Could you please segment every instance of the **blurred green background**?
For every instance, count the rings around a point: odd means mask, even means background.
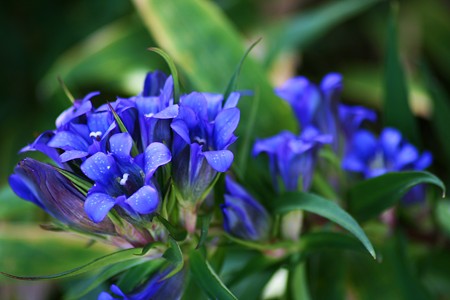
[[[39,230],[38,225],[46,220],[42,213],[24,201],[19,201],[7,187],[7,178],[21,157],[17,152],[44,130],[54,128],[54,119],[70,104],[57,80],[59,75],[77,99],[92,91],[102,91],[98,101],[114,101],[116,96],[130,96],[139,93],[145,72],[156,69],[168,70],[163,60],[145,49],[153,45],[167,50],[179,66],[183,87],[188,91],[194,88],[204,91],[223,92],[234,69],[246,48],[259,37],[263,38],[245,63],[238,87],[253,90],[257,81],[262,103],[280,101],[280,114],[290,115],[273,128],[270,111],[260,107],[255,135],[267,136],[284,127],[293,128],[293,120],[284,104],[270,93],[270,89],[292,76],[302,74],[317,82],[327,73],[332,71],[344,74],[343,102],[367,105],[384,115],[386,99],[392,99],[402,109],[402,102],[394,99],[407,100],[414,117],[408,108],[398,111],[398,115],[382,117],[382,123],[389,124],[400,119],[400,128],[423,149],[431,150],[436,158],[432,170],[448,184],[450,167],[450,68],[450,2],[442,0],[373,1],[369,0],[314,1],[224,0],[209,1],[155,0],[126,0],[60,2],[47,0],[31,2],[5,0],[0,11],[0,33],[3,41],[0,54],[2,98],[0,110],[0,245],[0,270],[24,274],[27,270],[33,274],[61,271],[105,252],[105,247],[95,246],[86,250],[84,241]],[[329,269],[336,261],[329,255],[310,262],[316,273],[311,271],[313,299],[339,299],[351,295],[367,299],[412,299],[416,297],[450,299],[450,250],[446,224],[438,237],[427,235],[415,245],[403,236],[394,236],[384,243],[377,241],[388,262],[381,265],[344,255],[349,267],[339,266]],[[395,94],[385,86],[389,78],[400,86],[406,82],[408,94]],[[401,64],[387,73],[386,57],[398,54]],[[18,289],[7,288],[12,282],[4,281],[2,299],[13,295]],[[439,204],[443,221],[450,216],[448,204]],[[251,102],[242,103],[243,114],[250,112]],[[328,276],[328,285],[321,286],[323,279],[313,279],[324,274]],[[62,256],[67,259],[55,262],[54,258]],[[344,290],[342,280],[351,283]],[[370,282],[373,277],[382,279]],[[59,287],[64,291],[64,282]]]

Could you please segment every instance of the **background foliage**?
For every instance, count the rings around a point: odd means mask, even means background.
[[[450,166],[450,104],[448,96],[450,92],[450,4],[443,0],[427,1],[413,0],[396,2],[367,0],[315,1],[260,1],[252,0],[180,1],[134,0],[57,2],[46,0],[37,2],[11,1],[5,3],[0,11],[0,33],[4,42],[0,57],[2,69],[2,99],[0,113],[0,187],[0,269],[12,273],[43,274],[65,270],[112,250],[98,244],[86,249],[86,241],[40,230],[37,225],[46,221],[44,214],[28,203],[18,200],[7,187],[7,177],[19,159],[17,151],[45,129],[52,128],[55,117],[69,104],[56,79],[60,75],[77,98],[93,90],[101,91],[101,101],[114,100],[117,95],[129,96],[137,93],[146,71],[157,69],[167,70],[163,59],[145,49],[155,45],[166,50],[179,66],[183,86],[188,90],[194,88],[205,91],[223,92],[229,79],[246,48],[261,36],[263,40],[253,51],[244,66],[238,84],[239,89],[254,89],[256,81],[260,84],[257,92],[261,99],[255,104],[248,98],[242,101],[242,115],[256,115],[253,129],[247,126],[245,117],[237,133],[242,137],[267,136],[283,128],[296,129],[288,106],[271,94],[271,88],[296,74],[305,75],[317,82],[329,71],[341,72],[344,78],[343,102],[368,105],[380,112],[383,124],[397,126],[418,146],[432,151],[435,159],[432,171],[443,179],[448,187]],[[381,255],[382,263],[371,261],[367,256],[343,251],[315,253],[293,273],[297,282],[304,282],[303,293],[292,292],[292,299],[341,299],[351,297],[366,299],[447,299],[450,292],[450,205],[436,193],[426,205],[400,210],[396,232],[385,235],[389,229],[372,219],[362,224]],[[49,284],[59,287],[42,299],[58,298],[60,293],[72,285],[74,281],[26,285],[0,278],[0,298],[25,298],[38,288],[43,296]],[[249,274],[244,282],[239,284],[226,280],[234,293],[244,299],[261,296],[245,294],[250,290],[261,290],[275,270],[269,264],[259,273]],[[245,159],[249,146],[244,137],[239,146],[238,168],[242,174],[253,167],[253,161]],[[233,274],[233,265],[221,275],[226,278]],[[256,253],[235,253],[237,261],[241,255],[255,256]],[[274,111],[284,122],[272,120]],[[248,177],[254,183],[261,178],[253,176]]]

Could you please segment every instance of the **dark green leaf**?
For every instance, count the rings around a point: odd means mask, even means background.
[[[300,192],[290,192],[282,195],[273,201],[275,213],[283,214],[297,210],[303,210],[317,214],[330,220],[336,223],[349,231],[358,238],[373,257],[376,258],[376,255],[372,245],[364,232],[355,220],[346,212],[335,203],[313,194],[311,194]]]
[[[352,188],[349,192],[349,211],[359,220],[364,221],[377,216],[385,210],[397,203],[406,192],[411,188],[416,185],[424,183],[432,184],[441,188],[445,194],[445,186],[442,181],[431,173],[418,171],[410,171],[406,172],[394,172],[363,181]]]
[[[57,167],[55,167],[56,170],[74,184],[74,185],[82,194],[86,196],[88,191],[92,187],[91,183],[68,171]]]
[[[204,244],[206,240],[208,233],[209,226],[212,218],[212,214],[206,214],[208,215],[203,215],[199,217],[200,225],[200,238],[196,248],[197,249],[201,248]]]
[[[191,250],[190,255],[190,264],[191,272],[198,285],[211,297],[214,299],[219,299],[223,300],[232,299],[236,300],[237,299],[231,292],[222,282],[218,276],[214,271],[209,264],[198,250]]]
[[[158,270],[162,266],[163,260],[152,260],[148,261],[144,261],[140,264],[136,266],[130,265],[117,282],[117,284],[121,289],[125,293],[130,293],[138,286],[149,279],[150,274]]]
[[[146,260],[138,259],[133,259],[135,260],[121,262],[108,266],[103,270],[99,273],[89,277],[87,280],[82,281],[69,289],[68,293],[65,295],[65,299],[70,300],[80,299],[85,295],[97,287],[102,283],[108,279],[124,271],[146,262]]]
[[[400,59],[398,48],[397,27],[396,20],[397,6],[392,6],[391,12],[389,18],[387,37],[387,44],[385,63],[384,88],[384,100],[383,109],[384,125],[398,129],[406,136],[409,141],[418,146],[421,145],[418,133],[418,126],[409,106],[407,82]]]
[[[357,0],[345,0],[341,1],[329,2],[322,6],[299,14],[299,15],[285,21],[272,30],[268,40],[269,48],[266,59],[266,65],[269,66],[281,51],[288,51],[295,48],[302,49],[313,41],[321,37],[328,31],[334,28],[339,24],[356,15],[366,10],[380,0],[367,0],[363,1]]]
[[[436,218],[438,223],[442,229],[447,235],[448,236],[450,236],[450,199],[442,199],[441,201],[437,201],[436,207],[435,210]]]
[[[163,280],[167,279],[173,276],[183,269],[184,263],[183,255],[180,248],[179,244],[173,239],[169,239],[170,247],[165,252],[162,257],[166,258],[169,262],[171,262],[174,267],[173,270],[162,279]]]
[[[170,235],[174,240],[179,241],[183,241],[187,236],[187,232],[184,228],[180,228],[176,227],[173,225],[159,214],[156,214],[156,215],[158,219],[164,226],[169,232]]]
[[[224,100],[228,99],[228,97],[231,93],[237,89],[237,81],[243,64],[245,60],[250,52],[261,40],[261,38],[260,38],[251,45],[244,54],[239,63],[237,67],[228,84],[224,94]]]
[[[158,44],[168,52],[177,64],[186,74],[196,88],[202,91],[217,92],[223,91],[230,77],[234,73],[236,64],[240,61],[245,52],[240,35],[217,7],[210,1],[182,0],[170,1],[148,0],[133,0],[138,12]],[[287,103],[278,99],[275,95],[266,75],[262,67],[249,57],[245,62],[239,77],[239,89],[258,89],[261,96],[261,104],[258,109],[253,138],[257,135],[266,136],[278,133],[282,129],[293,130],[297,127],[292,113]],[[248,116],[254,104],[248,101],[240,101],[241,116]],[[240,136],[247,128],[248,122],[247,118],[241,118],[237,132]],[[284,121],[282,122],[271,122],[275,119]]]
[[[20,276],[4,273],[6,272],[0,272],[2,274],[6,276],[14,279],[25,280],[40,280],[57,279],[64,278],[77,275],[93,270],[110,265],[116,263],[136,258],[136,255],[142,251],[142,248],[133,248],[119,251],[103,256],[92,261],[86,264],[61,273],[51,275],[35,276]]]
[[[154,47],[148,49],[158,54],[162,57],[163,57],[166,62],[168,65],[172,75],[173,81],[173,96],[174,102],[175,104],[179,102],[180,92],[179,81],[178,72],[176,67],[175,64],[170,56],[165,52],[161,49]]]
[[[306,262],[302,262],[290,268],[292,269],[289,272],[289,278],[288,283],[290,299],[295,300],[310,300],[311,298],[309,292],[308,281],[308,277],[306,271]]]

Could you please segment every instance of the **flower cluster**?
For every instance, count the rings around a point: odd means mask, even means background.
[[[26,159],[19,164],[10,179],[11,188],[20,196],[39,205],[64,224],[97,232],[109,233],[125,231],[117,225],[127,224],[129,236],[124,237],[133,245],[144,244],[156,238],[145,231],[145,224],[151,221],[154,214],[160,211],[161,205],[173,183],[178,202],[198,206],[220,172],[228,171],[233,161],[233,154],[228,148],[236,139],[233,133],[239,123],[239,111],[236,107],[239,97],[239,93],[233,93],[225,100],[222,95],[196,92],[181,96],[177,105],[173,101],[173,79],[160,71],[147,74],[142,93],[132,98],[119,98],[115,101],[95,108],[91,99],[99,93],[92,93],[80,100],[76,100],[71,107],[62,113],[56,120],[56,129],[42,134],[22,151],[40,151],[53,159],[57,167]],[[117,216],[124,220],[117,223]],[[136,235],[141,236],[136,242]]]

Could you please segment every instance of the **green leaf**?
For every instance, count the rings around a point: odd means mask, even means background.
[[[384,92],[383,115],[384,126],[394,127],[402,132],[406,136],[409,141],[420,147],[421,143],[419,136],[418,126],[409,106],[407,82],[403,68],[400,59],[398,47],[396,16],[398,7],[392,6],[389,18],[387,37],[386,50],[384,82]]]
[[[203,215],[199,217],[200,225],[200,238],[196,248],[197,249],[201,248],[204,244],[206,240],[208,233],[209,226],[212,218],[212,214],[211,213],[209,214]]]
[[[169,232],[170,236],[175,240],[177,241],[181,241],[185,240],[187,236],[187,232],[184,228],[180,228],[176,227],[173,225],[167,220],[160,215],[159,214],[155,214],[158,219],[164,226]]]
[[[173,276],[183,269],[184,263],[183,255],[179,245],[173,238],[169,239],[170,247],[165,252],[163,255],[164,259],[165,258],[174,265],[174,269],[161,280],[163,280],[167,279]]]
[[[288,286],[289,290],[288,291],[290,295],[292,300],[310,300],[311,298],[309,291],[308,282],[308,278],[306,270],[306,262],[301,262],[296,265],[290,269],[289,273]]]
[[[160,47],[165,49],[187,76],[195,87],[201,91],[216,92],[221,92],[226,88],[226,84],[235,71],[235,67],[245,53],[241,37],[224,15],[211,1],[184,0],[165,1],[153,0],[134,0],[133,2],[146,25]],[[277,98],[262,67],[249,57],[245,62],[239,77],[239,89],[259,90],[261,97],[261,104],[258,109],[255,130],[251,137],[273,135],[284,129],[293,130],[297,127],[294,116],[287,103]],[[254,103],[247,101],[240,101],[241,116],[248,116]],[[239,136],[246,130],[248,123],[247,118],[242,117],[237,132]],[[273,123],[274,119],[284,121]]]
[[[214,271],[209,264],[198,250],[191,250],[189,258],[190,258],[190,266],[192,274],[197,283],[210,297],[214,299],[228,300],[235,300],[237,299],[232,293],[222,282],[218,276]]]
[[[437,201],[436,207],[435,210],[436,218],[439,225],[446,234],[448,236],[450,236],[450,199],[442,199],[442,201]]]
[[[443,88],[433,76],[428,67],[423,63],[421,69],[426,87],[427,92],[432,100],[433,104],[432,116],[430,119],[431,123],[439,141],[440,148],[442,148],[442,152],[447,166],[447,170],[450,170],[450,157],[445,154],[450,153],[450,130],[448,130],[450,127],[450,104],[449,102],[450,98]]]
[[[342,23],[350,18],[363,12],[372,6],[380,0],[367,0],[363,1],[357,0],[346,0],[340,1],[329,2],[320,7],[303,12],[277,25],[272,29],[268,38],[268,43],[269,49],[266,58],[266,66],[270,66],[273,61],[281,52],[296,49],[304,49],[307,45],[316,40],[335,27],[340,23]]]
[[[334,222],[346,229],[358,238],[374,259],[376,255],[372,245],[364,232],[358,224],[353,218],[353,217],[346,212],[335,203],[316,195],[302,192],[291,192],[282,195],[273,201],[274,213],[284,214],[296,210],[303,210],[317,214]]]
[[[0,272],[2,274],[6,276],[14,279],[23,280],[40,280],[57,279],[64,278],[77,275],[93,270],[110,265],[116,263],[132,259],[136,257],[142,250],[142,248],[133,248],[119,251],[103,256],[92,261],[84,265],[56,274],[51,275],[35,276],[20,276],[9,274],[4,272]]]
[[[74,185],[85,197],[92,186],[92,184],[78,176],[73,173],[58,167],[55,167],[56,170],[74,184]]]
[[[146,260],[139,259],[135,259],[130,261],[129,260],[121,262],[108,266],[103,270],[99,273],[89,277],[87,280],[82,281],[69,289],[68,293],[65,295],[65,299],[70,300],[80,299],[82,297],[97,287],[102,283],[108,279],[124,271],[147,262]]]
[[[385,210],[397,203],[406,192],[411,188],[416,185],[424,183],[432,184],[442,189],[445,194],[445,186],[442,181],[431,173],[419,171],[409,171],[407,172],[395,172],[389,173],[370,179],[364,181],[351,188],[349,192],[349,210],[359,221],[364,221],[377,216]]]
[[[179,102],[180,93],[179,80],[178,72],[176,67],[175,64],[170,56],[165,52],[161,49],[154,47],[150,47],[149,50],[158,54],[162,57],[163,57],[166,62],[168,65],[172,75],[173,81],[173,96],[174,102],[175,104]]]
[[[156,271],[162,267],[163,261],[162,259],[156,260],[154,259],[149,261],[145,261],[140,264],[136,266],[130,265],[126,272],[123,273],[120,278],[117,282],[117,284],[121,289],[125,293],[130,293],[138,286],[149,279],[150,274]]]
[[[26,218],[24,219],[30,218],[34,211],[38,209],[38,207],[32,203],[19,198],[12,190],[8,184],[0,188],[0,219],[4,221],[11,217],[20,217],[21,219]]]
[[[237,81],[243,64],[248,55],[251,51],[261,40],[261,38],[260,38],[252,44],[247,50],[244,54],[236,68],[236,69],[229,82],[225,91],[223,99],[226,100],[232,92],[236,90],[237,86]]]
[[[122,133],[128,133],[128,131],[123,122],[117,113],[114,109],[109,102],[107,103],[110,110],[113,114],[115,120],[119,128]],[[139,153],[135,141],[133,141],[131,152],[132,156],[134,157],[138,155]]]

